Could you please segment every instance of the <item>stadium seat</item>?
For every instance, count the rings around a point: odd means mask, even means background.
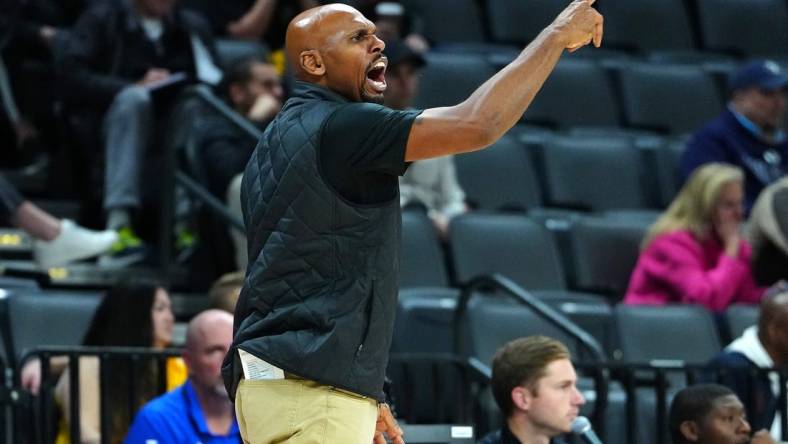
[[[485,41],[484,29],[478,4],[475,0],[454,0],[450,3],[438,2],[431,0],[403,0],[402,3],[408,11],[423,21],[424,35],[437,45],[448,43],[473,42],[481,42]]]
[[[648,207],[648,200],[642,177],[643,168],[641,154],[629,137],[560,137],[552,140],[537,149],[536,155],[541,160],[547,206],[584,210],[600,211],[618,209],[640,209]]]
[[[660,360],[681,361],[688,364],[704,364],[721,349],[717,328],[711,313],[701,306],[693,305],[678,305],[656,306],[618,304],[614,309],[617,328],[617,334],[621,349],[623,360],[630,363],[647,363]]]
[[[523,118],[526,123],[541,123],[559,127],[587,126],[592,127],[616,127],[620,125],[620,110],[615,98],[611,84],[603,68],[592,59],[564,59],[560,61],[526,111]]]
[[[434,107],[452,106],[460,103],[469,97],[471,93],[494,74],[494,69],[484,56],[470,54],[464,55],[452,53],[448,54],[444,53],[431,52],[425,56],[427,64],[421,71],[421,80],[418,94],[415,100],[415,106],[422,109]]]
[[[729,52],[739,56],[784,55],[788,50],[788,29],[785,25],[788,21],[788,6],[784,0],[697,0],[698,15],[704,47],[708,50]]]
[[[574,275],[574,287],[582,290],[598,292],[610,295],[615,301],[620,300],[627,288],[631,273],[639,257],[640,245],[650,223],[636,218],[629,219],[619,218],[586,217],[577,219],[571,226],[570,233]]]
[[[679,0],[638,0],[636,1],[612,1],[600,2],[599,8],[600,12],[605,18],[606,24],[614,24],[614,26],[606,26],[604,38],[605,46],[618,47],[625,49],[645,52],[656,50],[694,50],[693,32],[685,1]],[[659,32],[649,32],[658,28]]]
[[[33,292],[20,290],[10,292],[4,301],[6,309],[3,321],[3,333],[7,356],[11,364],[15,365],[26,352],[37,346],[57,346],[80,345],[101,299],[101,295],[94,293]]]
[[[519,304],[512,300],[497,296],[477,295],[470,300],[467,310],[467,331],[463,333],[467,349],[462,351],[465,355],[474,357],[486,365],[491,366],[493,356],[500,347],[511,340],[532,335],[543,335],[560,340],[569,348],[573,355],[577,357],[577,346],[576,342],[556,327],[535,314],[527,307]]]
[[[424,212],[416,210],[402,212],[402,236],[401,240],[402,246],[400,256],[400,288],[417,287],[443,287],[448,286],[449,282],[443,254],[434,225]]]
[[[530,292],[535,296],[565,316],[594,337],[610,357],[617,346],[615,339],[615,330],[613,326],[613,317],[612,308],[602,296],[586,293],[573,292],[562,290],[539,290]]]
[[[535,38],[546,26],[550,24],[567,5],[567,1],[557,0],[537,0],[525,2],[518,0],[486,0],[487,12],[490,24],[490,31],[493,41],[501,43],[511,43],[521,45],[525,45]]]
[[[661,198],[661,206],[666,207],[672,202],[682,185],[682,181],[680,173],[680,158],[686,146],[686,138],[681,137],[668,140],[658,151],[656,157],[656,169]]]
[[[525,216],[505,214],[489,214],[471,213],[453,218],[450,228],[450,243],[457,281],[463,283],[480,275],[499,273],[507,277],[528,290],[551,289],[565,289],[566,285],[561,264],[555,242],[548,230],[543,226]]]
[[[515,137],[506,135],[487,149],[459,155],[454,158],[458,180],[466,195],[466,200],[472,207],[484,210],[497,211],[510,210],[525,211],[532,208],[542,206],[541,192],[532,159],[523,145],[517,141]]]
[[[461,370],[445,358],[453,353],[453,319],[459,290],[444,288],[413,288],[400,291],[391,349],[392,359],[387,372],[392,381],[398,415],[411,423],[435,423],[459,421],[463,407],[461,395],[465,390]],[[403,354],[418,355],[425,359],[398,359]]]
[[[270,51],[268,47],[260,41],[245,40],[237,39],[220,38],[215,40],[216,51],[222,66],[228,68],[241,60],[252,57],[258,58],[265,61],[269,55]]]
[[[731,338],[732,339],[736,339],[748,328],[758,323],[759,313],[759,307],[756,305],[735,304],[728,307],[725,313],[725,317]]]
[[[722,109],[723,103],[712,78],[699,67],[676,65],[633,64],[622,67],[619,73],[624,110],[628,126],[679,134],[693,131],[712,118]]]

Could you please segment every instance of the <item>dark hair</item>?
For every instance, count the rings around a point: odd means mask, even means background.
[[[724,396],[736,395],[733,391],[727,387],[716,384],[701,384],[684,388],[675,396],[670,407],[668,423],[670,433],[674,444],[683,444],[687,442],[680,429],[681,424],[686,421],[702,422],[714,407],[714,401]]]
[[[152,312],[156,293],[162,286],[154,282],[126,282],[118,285],[108,290],[96,311],[83,341],[85,346],[114,347],[153,347],[153,331]],[[125,358],[104,360],[104,365],[108,366],[108,374],[112,375],[112,383],[108,384],[108,395],[109,405],[101,407],[110,411],[110,443],[122,442],[135,412],[148,401],[158,395],[158,377],[159,367],[155,359],[141,359],[133,363]],[[132,403],[134,411],[129,411],[129,378],[135,378],[136,389]]]
[[[151,313],[157,289],[162,287],[154,282],[143,282],[141,283],[122,283],[108,290],[96,311],[83,341],[85,346],[114,346],[137,347],[151,347],[153,343],[153,327]]]
[[[515,409],[510,395],[514,388],[521,385],[527,386],[532,392],[537,393],[537,381],[544,376],[546,367],[551,363],[558,360],[571,358],[567,348],[560,341],[544,336],[533,336],[514,340],[506,344],[497,351],[493,360],[491,385],[493,394],[497,404],[507,419]]]
[[[263,64],[268,63],[259,56],[248,56],[235,61],[225,70],[220,89],[225,96],[229,98],[229,94],[230,86],[236,84],[244,84],[248,82],[252,79],[252,67],[257,64]]]

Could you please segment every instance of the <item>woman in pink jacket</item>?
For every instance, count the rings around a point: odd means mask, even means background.
[[[720,163],[711,163],[696,169],[667,210],[649,230],[642,245],[642,251],[630,281],[628,290],[624,300],[625,304],[647,304],[660,305],[672,303],[700,304],[715,312],[720,312],[733,303],[757,303],[766,289],[755,284],[750,267],[751,248],[740,232],[743,215],[743,173],[739,168]]]

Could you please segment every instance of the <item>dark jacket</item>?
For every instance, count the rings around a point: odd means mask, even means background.
[[[158,46],[149,40],[141,26],[139,17],[126,0],[109,0],[99,2],[82,14],[69,37],[63,45],[60,52],[64,98],[71,103],[94,109],[105,110],[119,91],[142,78],[150,67],[166,68],[171,72],[184,72],[194,76],[195,68],[190,34],[196,34],[216,60],[210,28],[201,17],[191,12],[178,8],[164,20],[164,32]]]
[[[319,151],[334,148],[321,145],[321,132],[328,115],[347,102],[344,98],[320,86],[298,82],[293,95],[264,133],[245,170],[241,197],[247,234],[250,262],[235,314],[235,340],[225,360],[223,372],[229,394],[234,396],[241,371],[237,348],[242,349],[288,372],[321,383],[382,400],[384,377],[393,328],[399,264],[398,252],[401,226],[399,196],[379,205],[353,205],[336,193],[323,177],[319,165]]]
[[[520,444],[520,442],[512,433],[506,425],[504,427],[485,436],[478,444]],[[566,444],[563,440],[556,438],[552,438],[549,444]]]
[[[695,133],[689,141],[680,162],[682,176],[686,180],[697,167],[710,162],[722,162],[741,167],[745,174],[745,206],[748,213],[758,195],[764,187],[777,180],[788,171],[788,141],[774,146],[769,145],[757,138],[739,122],[731,111],[726,109],[716,118]],[[773,166],[765,160],[765,152],[772,149],[780,156],[780,162]]]
[[[710,361],[708,378],[709,382],[717,382],[728,387],[735,392],[745,406],[748,418],[753,430],[770,429],[774,419],[777,407],[777,400],[772,391],[770,381],[766,373],[758,372],[758,367],[744,355],[738,352],[723,351]],[[719,375],[720,379],[716,379],[715,375]]]

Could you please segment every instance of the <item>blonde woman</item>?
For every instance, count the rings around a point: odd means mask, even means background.
[[[751,247],[740,233],[743,216],[743,173],[739,168],[720,163],[711,163],[696,169],[667,210],[650,229],[643,243],[640,257],[631,278],[624,302],[628,304],[647,304],[660,305],[668,303],[700,304],[715,312],[720,312],[733,303],[758,303],[765,290],[754,283],[750,267]]]

